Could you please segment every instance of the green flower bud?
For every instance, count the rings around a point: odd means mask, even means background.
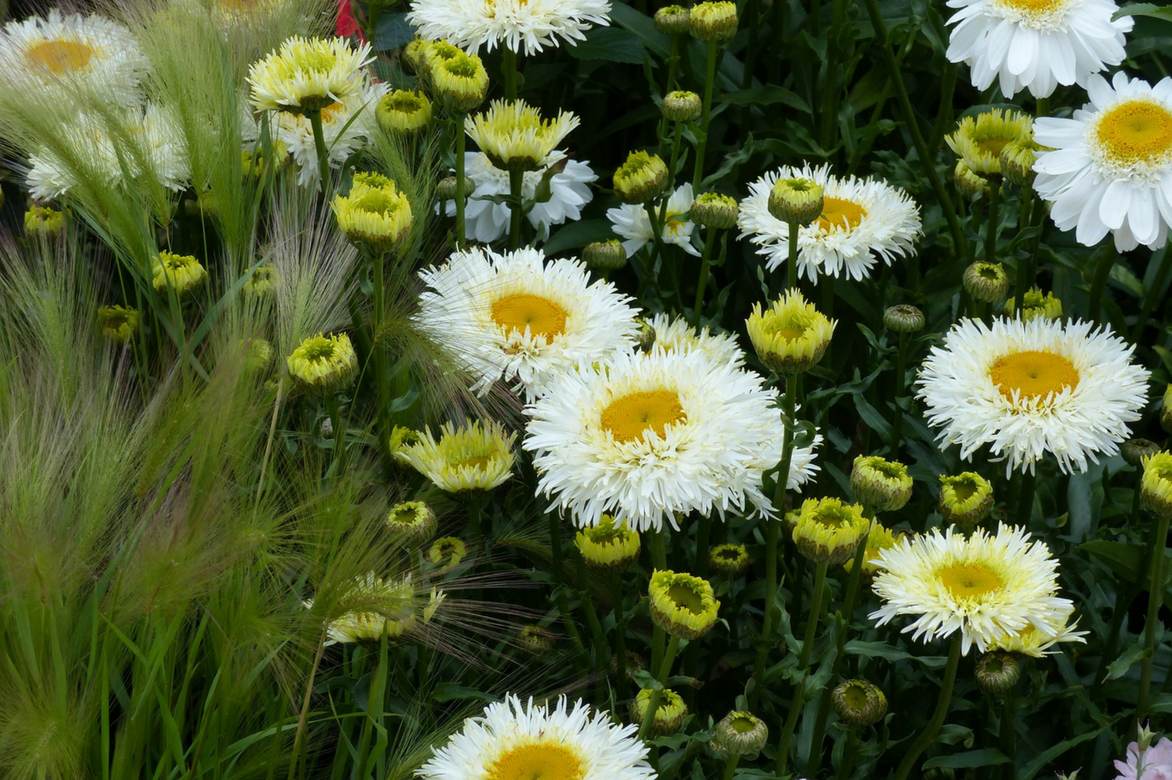
[[[921,309],[913,305],[905,304],[899,304],[887,308],[884,313],[883,322],[885,328],[896,333],[914,333],[923,329],[925,325],[925,317]]]
[[[1125,441],[1121,446],[1121,453],[1125,461],[1130,465],[1136,467],[1140,466],[1145,458],[1160,452],[1160,448],[1157,443],[1148,439],[1140,438],[1133,438]]]
[[[672,734],[678,731],[687,715],[688,710],[686,705],[677,692],[665,688],[660,690],[659,702],[657,706],[653,717],[652,730],[657,735],[665,735]],[[654,691],[650,689],[641,689],[632,702],[631,709],[632,719],[637,723],[642,723],[650,706]]]
[[[121,344],[128,343],[137,331],[140,321],[140,313],[136,309],[119,305],[99,307],[97,311],[98,321],[104,336],[111,341]]]
[[[31,205],[24,214],[24,227],[26,234],[50,237],[58,235],[64,231],[66,222],[66,217],[64,212],[45,206]]]
[[[627,159],[614,173],[614,191],[625,204],[642,204],[652,199],[663,191],[668,182],[669,172],[665,163],[659,156],[644,150],[629,152]]]
[[[737,201],[730,196],[711,192],[706,192],[696,197],[690,211],[690,218],[696,224],[703,227],[709,227],[721,230],[727,230],[736,226],[738,210]]]
[[[769,212],[776,218],[787,223],[795,223],[801,226],[812,224],[821,215],[823,208],[823,188],[812,180],[793,178],[777,179],[771,189],[767,203]]]
[[[954,182],[959,192],[970,199],[975,200],[987,192],[989,188],[988,183],[984,177],[972,170],[964,160],[958,160],[954,168]]]
[[[727,543],[714,546],[710,550],[708,559],[709,565],[713,570],[726,575],[736,575],[746,570],[751,562],[746,546],[742,544]]]
[[[690,15],[688,8],[678,5],[668,5],[657,10],[654,16],[654,23],[660,31],[669,35],[680,35],[688,33],[690,29],[689,19]]]
[[[882,720],[886,713],[888,706],[886,696],[877,686],[865,680],[859,679],[851,679],[841,683],[832,691],[832,700],[834,708],[840,720],[852,727],[861,728],[872,725]]]
[[[703,110],[700,95],[691,91],[677,90],[668,93],[664,98],[661,111],[664,117],[673,122],[689,122],[698,118]]]
[[[962,283],[965,290],[975,300],[986,303],[994,303],[1004,298],[1008,291],[1009,285],[1009,278],[1002,265],[998,263],[983,261],[978,261],[969,265],[963,274]]]
[[[912,496],[913,482],[904,464],[877,456],[858,456],[854,460],[850,479],[852,490],[857,501],[876,512],[895,511],[905,506]]]
[[[979,685],[984,692],[994,695],[1002,695],[1013,689],[1017,684],[1021,674],[1021,662],[1015,654],[1001,651],[993,651],[981,655],[976,664],[975,675]]]
[[[964,472],[956,475],[940,477],[939,510],[945,521],[965,529],[974,527],[988,516],[993,507],[994,497],[992,484],[982,476],[974,472]]]
[[[582,257],[587,266],[596,271],[604,273],[622,268],[627,263],[627,254],[620,241],[616,239],[589,243],[583,248]]]
[[[756,756],[768,741],[768,727],[761,719],[746,711],[731,711],[717,723],[713,732],[712,746],[717,753],[723,757],[736,756]]]
[[[432,118],[432,108],[430,100],[421,92],[410,90],[396,90],[383,96],[377,105],[376,116],[378,123],[384,132],[410,135],[418,132],[428,125]]]
[[[732,39],[737,31],[738,22],[736,4],[726,0],[715,0],[696,4],[692,7],[689,18],[689,27],[692,35],[702,41],[723,44]]]
[[[1023,303],[1019,316],[1025,321],[1040,318],[1051,320],[1060,318],[1063,311],[1061,301],[1050,292],[1043,293],[1039,288],[1035,287],[1029,289],[1023,296]],[[1013,317],[1017,312],[1017,303],[1016,298],[1011,298],[1005,302],[1004,311],[1008,316]]]
[[[1002,148],[1000,154],[1000,163],[1002,172],[1006,179],[1022,187],[1027,187],[1031,186],[1036,175],[1033,168],[1037,152],[1042,148],[1031,139],[1027,140],[1011,141]]]

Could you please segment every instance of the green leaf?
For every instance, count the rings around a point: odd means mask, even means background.
[[[881,641],[849,640],[844,647],[846,653],[871,658],[878,658],[895,662],[912,660],[930,668],[939,668],[945,666],[946,658],[939,656],[915,656]]]
[[[1134,3],[1123,6],[1114,14],[1113,18],[1117,19],[1128,16],[1141,16],[1154,18],[1172,22],[1172,7],[1150,3]]]
[[[547,254],[552,256],[569,250],[579,248],[589,243],[614,238],[610,221],[605,219],[593,219],[570,223],[557,230],[544,245],[544,249]]]
[[[606,27],[596,27],[587,34],[586,40],[580,42],[576,45],[567,47],[570,56],[582,60],[594,60],[637,65],[642,63],[646,55],[646,49],[640,38],[629,30]]]
[[[799,95],[789,90],[779,86],[765,86],[749,89],[740,90],[724,95],[719,102],[731,105],[744,105],[763,106],[779,104],[785,105],[807,114],[811,113],[811,109],[808,103]]]
[[[405,12],[387,13],[379,16],[372,38],[372,48],[376,51],[385,51],[397,49],[404,46],[414,38],[415,32],[413,28],[407,21]]]
[[[992,748],[972,750],[946,756],[940,756],[924,761],[923,769],[941,768],[962,769],[999,765],[1009,763],[1009,758],[1000,751]]]
[[[1144,642],[1140,639],[1108,665],[1105,675],[1104,680],[1120,679],[1127,674],[1131,667],[1145,656]]]

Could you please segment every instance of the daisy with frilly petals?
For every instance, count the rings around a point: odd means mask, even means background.
[[[918,206],[905,192],[877,180],[833,176],[827,164],[816,168],[807,165],[802,168],[784,167],[769,173],[749,185],[750,195],[741,202],[738,220],[742,235],[758,246],[757,253],[767,258],[767,268],[772,272],[788,260],[789,230],[786,222],[774,216],[769,209],[770,192],[778,179],[803,179],[815,182],[823,189],[823,213],[812,223],[798,229],[798,274],[814,282],[822,275],[860,280],[867,278],[878,259],[889,265],[897,258],[912,255],[922,230]]]
[[[1040,318],[1026,321],[997,318],[990,324],[971,319],[961,320],[948,331],[942,344],[931,349],[919,374],[917,395],[926,405],[927,423],[939,429],[942,445],[960,444],[960,458],[968,460],[977,449],[987,445],[994,456],[1005,460],[1007,474],[1019,470],[1031,470],[1047,452],[1054,457],[1063,473],[1082,472],[1101,455],[1113,455],[1129,433],[1128,423],[1137,420],[1146,401],[1148,371],[1132,361],[1133,349],[1105,327],[1097,329],[1089,322],[1065,322]]]
[[[636,312],[610,282],[592,280],[583,263],[570,259],[546,260],[544,253],[532,248],[499,254],[488,249],[474,248],[453,254],[445,264],[422,270],[420,275],[427,288],[422,294],[416,322],[473,375],[475,390],[484,391],[499,379],[521,385],[527,398],[532,399],[544,392],[560,375],[581,365],[609,359],[614,353],[633,347],[637,331]]]
[[[320,109],[323,137],[328,153],[328,160],[331,168],[340,168],[351,155],[364,148],[372,137],[378,132],[376,107],[380,99],[389,90],[385,83],[365,83],[362,87],[336,102],[331,103]],[[320,177],[319,167],[311,120],[305,116],[283,112],[276,115],[275,132],[299,166],[298,182],[303,186],[316,186]]]
[[[606,713],[594,709],[578,699],[571,706],[564,696],[551,706],[523,702],[514,694],[502,701],[487,705],[483,715],[465,720],[463,727],[415,773],[424,780],[532,780],[536,778],[572,778],[576,780],[652,780],[657,776],[647,762],[648,748],[636,737],[637,726],[615,724]]]
[[[660,529],[666,522],[676,528],[676,515],[732,511],[771,515],[772,509],[761,488],[762,475],[780,461],[783,429],[775,393],[759,376],[726,363],[713,362],[703,351],[624,352],[598,369],[586,366],[553,382],[544,396],[526,408],[530,420],[522,447],[535,453],[533,461],[540,477],[538,493],[551,497],[555,508],[568,511],[579,526],[597,525],[605,514],[622,517],[636,530]]]
[[[953,26],[947,51],[949,61],[969,64],[973,86],[983,91],[997,79],[1003,96],[1011,98],[1024,88],[1035,97],[1049,97],[1058,85],[1083,84],[1089,76],[1122,62],[1125,56],[1125,35],[1134,27],[1131,17],[1113,18],[1120,8],[1111,0],[948,0],[947,6],[958,10],[947,22]]]
[[[732,334],[715,332],[705,326],[699,331],[682,317],[674,317],[662,312],[655,315],[647,322],[654,334],[653,348],[669,352],[699,351],[705,353],[712,361],[720,363],[730,363],[739,368],[743,366],[745,359],[745,354],[738,345],[736,337]]]
[[[677,188],[667,201],[661,238],[664,243],[676,245],[692,256],[700,256],[700,252],[692,245],[691,240],[695,225],[688,217],[694,200],[693,189],[689,182]],[[620,237],[628,258],[632,256],[643,247],[654,240],[654,232],[648,215],[644,206],[636,204],[624,204],[607,210],[606,215],[611,224],[614,233]]]
[[[1034,164],[1036,175],[1034,186],[1041,197],[1052,203],[1051,217],[1060,230],[1074,229],[1077,242],[1088,246],[1096,244],[1109,232],[1113,233],[1116,248],[1124,252],[1141,244],[1154,249],[1165,244],[1172,221],[1172,78],[1166,77],[1153,85],[1117,72],[1110,83],[1096,75],[1086,84],[1090,102],[1068,119],[1047,117],[1037,119],[1034,127],[1035,141],[1051,149],[1040,151]]]
[[[474,54],[482,48],[491,51],[499,46],[530,57],[548,46],[557,46],[563,41],[572,45],[584,39],[586,31],[595,25],[608,25],[611,8],[610,0],[413,0],[407,19],[422,38],[448,41]]]
[[[1034,631],[1041,638],[1054,641],[1080,639],[1071,633],[1067,623],[1074,607],[1068,599],[1058,597],[1058,563],[1044,543],[1034,539],[1023,529],[1001,524],[994,535],[980,528],[969,536],[954,527],[905,538],[881,551],[872,562],[878,570],[871,586],[884,604],[868,616],[881,626],[899,617],[915,617],[902,631],[912,633],[914,639],[926,642],[960,633],[963,655],[974,646],[981,652],[1006,645],[1007,638]]]

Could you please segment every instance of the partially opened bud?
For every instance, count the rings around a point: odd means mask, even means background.
[[[982,690],[989,694],[1000,695],[1007,693],[1017,685],[1021,672],[1021,662],[1015,654],[1001,651],[993,651],[981,655],[976,664],[975,675]]]
[[[832,700],[837,716],[846,724],[859,728],[870,726],[880,721],[885,716],[888,706],[886,696],[877,686],[865,680],[854,679],[843,682],[834,688],[832,695]]]
[[[768,727],[761,719],[746,711],[732,711],[719,721],[714,729],[712,744],[717,753],[723,756],[753,756],[759,753],[768,740]]]
[[[986,303],[994,303],[1004,298],[1009,288],[1009,277],[1000,263],[978,261],[969,265],[964,272],[962,280],[963,287],[975,300]]]
[[[590,243],[583,248],[582,257],[587,266],[596,271],[603,273],[616,270],[625,266],[627,261],[627,254],[620,241],[613,239]]]
[[[776,181],[770,191],[767,203],[770,214],[776,218],[787,223],[795,223],[800,226],[810,225],[821,215],[824,204],[823,188],[813,180],[797,178],[783,178]]]

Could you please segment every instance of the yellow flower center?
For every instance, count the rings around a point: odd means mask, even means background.
[[[851,230],[858,226],[868,213],[865,207],[855,202],[830,196],[825,196],[823,202],[823,210],[817,221],[818,225],[822,233],[830,233],[837,229]]]
[[[1001,4],[1007,7],[1033,15],[1037,15],[1046,14],[1058,9],[1064,4],[1065,0],[1000,0]]]
[[[1008,138],[992,137],[984,137],[975,140],[976,145],[981,151],[994,158],[999,157],[1000,153],[1005,146],[1012,140]]]
[[[548,341],[565,332],[568,313],[559,303],[544,297],[523,293],[502,296],[493,302],[491,308],[492,319],[507,332],[523,332],[527,326],[533,336],[542,336]]]
[[[493,454],[471,454],[466,456],[453,459],[450,464],[452,468],[470,468],[484,470],[490,465],[494,458]]]
[[[1154,101],[1139,99],[1124,102],[1106,112],[1100,120],[1095,133],[1111,159],[1124,164],[1131,163],[1157,161],[1172,152],[1172,112]]]
[[[702,597],[691,588],[683,584],[673,584],[668,589],[668,596],[679,609],[685,610],[693,614],[702,614],[704,611]]]
[[[989,370],[990,378],[1005,398],[1010,399],[1016,390],[1023,399],[1047,397],[1078,385],[1079,373],[1070,360],[1063,356],[1051,352],[1028,350],[1009,354],[997,359]]]
[[[586,774],[584,762],[577,752],[566,746],[552,741],[543,741],[519,745],[506,751],[495,760],[485,775],[485,780],[582,780]]]
[[[629,393],[614,400],[604,408],[601,414],[601,426],[612,434],[617,441],[624,442],[644,438],[649,430],[662,437],[668,426],[686,419],[678,394],[670,389]]]
[[[984,563],[954,563],[939,568],[935,573],[937,578],[956,599],[968,599],[980,597],[996,591],[1004,586],[1004,580],[1000,573]]]
[[[29,61],[57,75],[84,70],[96,52],[95,48],[81,41],[62,39],[48,39],[29,46],[24,54]]]

